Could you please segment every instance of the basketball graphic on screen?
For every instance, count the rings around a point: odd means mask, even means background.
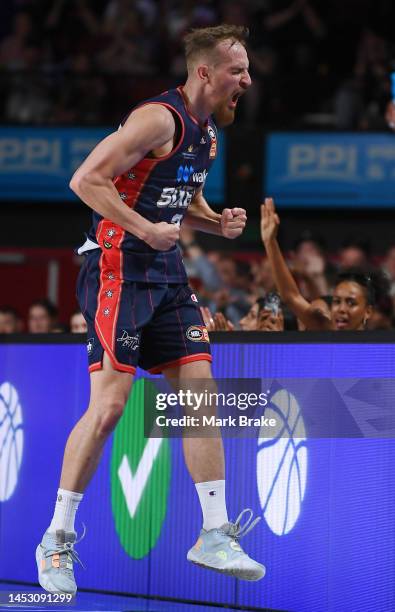
[[[17,484],[19,472],[22,460],[23,446],[22,412],[17,391],[10,383],[6,382],[0,386],[0,501],[3,502],[9,499],[13,494]]]
[[[264,437],[267,433],[267,429],[262,426],[258,440],[257,467],[257,484],[262,511],[267,524],[273,533],[280,535],[285,535],[293,529],[299,517],[306,488],[307,470],[307,453],[305,429],[298,402],[287,390],[281,389],[274,394],[265,412],[265,417],[276,419],[276,427],[271,438]]]

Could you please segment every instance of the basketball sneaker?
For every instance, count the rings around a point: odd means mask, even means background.
[[[246,535],[257,523],[261,517],[257,517],[251,522],[253,514],[252,509],[245,509],[240,514],[234,523],[229,522],[218,528],[207,531],[202,529],[199,537],[196,543],[189,551],[187,555],[188,560],[202,567],[244,580],[253,581],[257,581],[264,577],[266,571],[265,566],[250,558],[242,549],[238,541],[242,537]],[[245,523],[241,527],[241,519],[246,512],[250,513],[249,517]]]
[[[56,533],[45,532],[41,542],[36,549],[36,559],[38,571],[38,580],[43,589],[50,592],[58,592],[62,593],[75,594],[77,590],[73,569],[73,561],[78,562],[84,567],[77,553],[74,549],[74,545],[76,542],[76,532],[66,532],[63,530],[57,530]],[[85,536],[85,526],[84,531],[79,541]]]

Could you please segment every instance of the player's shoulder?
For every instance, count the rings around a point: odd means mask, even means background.
[[[162,135],[165,140],[169,139],[173,136],[175,129],[175,124],[173,114],[164,106],[150,102],[139,107],[132,111],[120,129],[126,134],[129,133],[134,135],[136,132],[141,133],[156,133],[158,137]]]

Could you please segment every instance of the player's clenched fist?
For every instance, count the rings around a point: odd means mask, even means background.
[[[152,225],[145,240],[146,243],[154,249],[160,251],[164,251],[168,250],[175,245],[176,241],[179,240],[180,226],[177,224],[172,224],[164,222],[159,222]]]
[[[245,227],[247,219],[246,211],[241,208],[234,208],[232,209],[223,209],[221,217],[221,225],[222,235],[227,238],[232,239],[236,238],[241,235]]]

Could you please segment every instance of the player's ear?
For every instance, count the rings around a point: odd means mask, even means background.
[[[202,65],[201,65],[197,68],[197,72],[200,80],[206,82],[209,80],[209,69],[208,65],[204,64]]]

